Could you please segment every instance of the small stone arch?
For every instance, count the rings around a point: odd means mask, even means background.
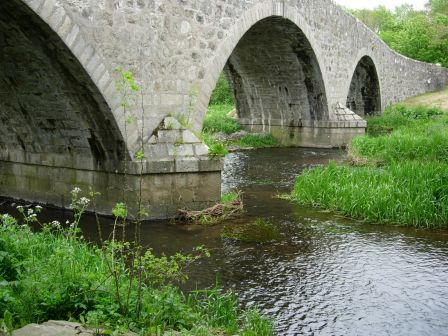
[[[325,75],[322,71],[320,55],[322,54],[307,23],[298,12],[283,2],[269,1],[249,9],[235,24],[234,29],[218,49],[215,57],[207,68],[207,74],[200,92],[198,102],[198,112],[194,119],[195,128],[201,128],[210,97],[220,73],[224,70],[233,87],[240,119],[244,122],[281,126],[299,126],[302,120],[318,121],[330,119],[325,84]],[[255,52],[258,60],[256,64],[245,57],[251,52]],[[276,78],[272,77],[274,68],[278,72]],[[262,42],[268,42],[271,44],[262,46]],[[255,75],[264,72],[261,77]],[[275,39],[276,34],[281,35]]]
[[[380,83],[376,67],[374,62],[371,57],[366,55],[359,60],[353,73],[347,97],[346,106],[361,117],[366,116],[371,116],[380,114],[382,110]]]
[[[52,160],[46,160],[47,164],[63,166],[92,165],[99,168],[109,161],[120,161],[129,156],[120,128],[111,109],[112,99],[105,100],[105,96],[113,96],[115,89],[113,80],[95,49],[86,41],[78,25],[74,24],[63,8],[54,1],[13,0],[0,3],[0,93],[2,97],[0,105],[0,146],[2,157],[7,155],[9,160],[30,163],[38,163],[51,153]],[[117,101],[116,110],[120,107]]]

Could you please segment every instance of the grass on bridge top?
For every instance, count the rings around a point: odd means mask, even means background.
[[[410,99],[402,104],[387,108],[384,115],[368,119],[368,134],[354,139],[349,146],[349,153],[352,159],[351,164],[341,165],[332,164],[327,167],[308,170],[298,177],[293,193],[293,199],[302,204],[307,204],[335,211],[351,217],[374,223],[436,228],[448,228],[448,110],[445,106],[448,101],[448,89],[441,92],[428,94]]]

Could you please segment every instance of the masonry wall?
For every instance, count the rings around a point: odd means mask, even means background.
[[[274,15],[282,16],[291,20],[302,30],[312,46],[320,66],[325,87],[330,119],[334,119],[334,107],[339,103],[345,105],[352,76],[360,59],[366,55],[371,57],[377,69],[380,83],[382,107],[414,95],[442,88],[448,81],[448,73],[446,69],[405,58],[393,52],[369,29],[329,0],[292,0],[278,1],[266,0],[252,1],[158,0],[147,1],[139,0],[40,0],[44,5],[49,2],[59,3],[79,26],[80,30],[93,41],[106,66],[111,69],[118,65],[134,70],[137,77],[144,83],[146,114],[145,119],[148,130],[154,129],[166,114],[181,111],[190,115],[196,128],[200,128],[208,100],[217,78],[241,37],[259,20]],[[189,113],[188,108],[192,100],[197,109],[196,113]],[[197,90],[197,98],[188,93]]]

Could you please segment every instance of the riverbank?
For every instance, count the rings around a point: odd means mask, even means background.
[[[7,334],[13,330],[31,323],[41,323],[48,320],[77,321],[90,328],[104,330],[103,334],[120,335],[131,331],[141,335],[232,335],[237,333],[241,335],[272,335],[272,324],[255,309],[244,311],[238,308],[236,296],[230,292],[223,292],[216,288],[208,290],[199,290],[184,294],[177,285],[188,277],[183,270],[189,265],[209,256],[208,251],[201,247],[196,248],[189,254],[176,254],[172,256],[155,256],[151,250],[145,250],[139,245],[122,241],[118,236],[126,227],[121,225],[126,209],[120,204],[113,210],[116,217],[112,238],[99,246],[86,242],[78,227],[87,197],[78,197],[74,221],[63,226],[57,220],[45,225],[38,222],[39,208],[20,208],[24,218],[20,221],[9,215],[0,215],[0,303],[1,329]],[[41,227],[35,233],[30,226]]]
[[[384,115],[368,119],[367,135],[354,139],[349,146],[350,163],[343,165],[332,164],[327,167],[308,170],[298,177],[292,195],[296,202],[330,210],[372,223],[435,228],[448,228],[448,111],[440,108],[440,102],[448,102],[448,89],[442,92],[422,96],[421,101],[429,106],[418,105],[419,98],[413,98],[402,104],[387,108]]]

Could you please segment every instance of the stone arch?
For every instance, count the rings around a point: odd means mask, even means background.
[[[356,113],[361,116],[370,116],[380,114],[382,110],[381,103],[381,97],[380,82],[375,64],[371,57],[366,55],[359,60],[353,73],[347,97],[346,106]]]
[[[0,3],[0,96],[0,148],[1,157],[15,162],[36,163],[70,167],[79,166],[101,168],[107,161],[119,161],[128,155],[120,128],[110,107],[113,103],[111,99],[106,101],[105,97],[114,95],[114,85],[113,80],[98,54],[84,38],[78,26],[74,24],[64,10],[53,1],[12,0]],[[117,101],[115,111],[120,107]]]
[[[320,121],[329,119],[329,110],[326,94],[324,69],[320,50],[307,23],[296,9],[278,1],[267,1],[248,10],[237,22],[233,30],[217,50],[217,55],[207,67],[207,74],[198,99],[198,112],[193,123],[198,129],[201,124],[213,89],[220,73],[224,69],[235,91],[237,104],[243,123],[247,122],[283,126],[299,126],[302,120]],[[256,54],[258,61],[255,65],[246,55],[251,52]]]

